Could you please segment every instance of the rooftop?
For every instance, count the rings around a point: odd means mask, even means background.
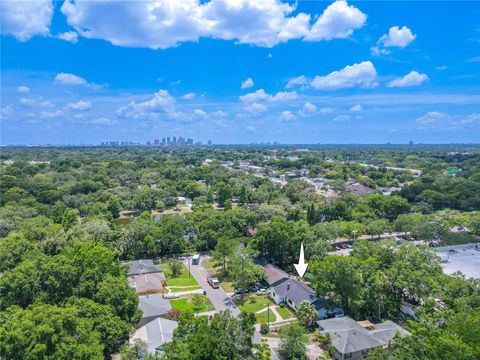
[[[136,260],[128,262],[125,262],[124,265],[128,266],[128,276],[139,275],[151,273],[158,273],[162,271],[160,268],[154,265],[153,260],[149,259],[142,259],[140,260]]]

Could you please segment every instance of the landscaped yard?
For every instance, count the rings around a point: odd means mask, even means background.
[[[170,266],[168,262],[164,262],[159,265],[163,270],[167,280],[167,286],[187,286],[189,287],[194,286],[200,287],[198,283],[191,274],[189,278],[189,273],[187,268],[182,264],[182,267],[180,275],[176,277],[172,277],[171,274]],[[176,289],[176,291],[181,291],[180,289]],[[186,290],[191,290],[190,288]]]
[[[270,310],[268,311],[269,315],[267,315],[267,311],[257,314],[255,314],[257,321],[257,323],[266,323],[269,321],[271,322],[269,323],[276,321],[276,317],[274,313]]]
[[[214,310],[214,307],[210,301],[207,296],[199,295],[203,300],[203,304],[197,308],[193,301],[195,295],[187,295],[181,297],[177,299],[170,300],[171,304],[173,308],[182,311],[192,311],[196,313],[206,312],[209,311]]]
[[[243,303],[240,299],[235,299],[235,303],[239,309],[243,312],[252,312],[254,313],[267,307],[269,303],[271,307],[274,304],[272,300],[266,296],[260,296],[253,295],[249,296],[245,296]]]
[[[289,319],[293,317],[293,313],[287,308],[286,307],[282,308],[283,307],[277,307],[276,309],[278,313],[279,313],[283,320]]]
[[[213,259],[211,258],[210,258],[203,261],[202,264],[209,274],[218,278],[220,282],[220,285],[225,292],[228,293],[232,293],[234,290],[234,286],[232,282],[229,278],[222,276],[222,269],[221,265],[217,265]]]

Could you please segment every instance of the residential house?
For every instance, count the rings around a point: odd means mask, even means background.
[[[166,279],[161,269],[153,264],[153,260],[149,259],[143,259],[124,263],[125,266],[128,266],[128,273],[127,271],[129,285],[136,290],[137,294],[155,293],[159,293],[163,292],[164,283]]]
[[[178,326],[177,322],[166,319],[160,317],[153,320],[138,328],[130,337],[129,343],[134,346],[135,340],[139,339],[146,343],[147,347],[147,350],[150,354],[163,353],[163,344],[171,341],[173,337],[173,332]]]
[[[337,316],[343,316],[344,314],[343,309],[342,309],[326,299],[316,296],[315,292],[312,288],[305,284],[292,278],[283,278],[273,283],[270,288],[270,295],[276,304],[286,303],[291,308],[296,311],[297,306],[305,300],[316,307],[318,320]]]
[[[395,323],[388,321],[378,324],[373,324],[368,321],[358,322],[347,316],[339,318],[333,318],[325,320],[321,320],[317,322],[321,334],[330,336],[331,341],[336,351],[335,356],[336,360],[352,359],[353,360],[360,359],[367,355],[369,351],[375,348],[387,346],[390,340],[398,333],[404,336],[410,336],[411,334]]]
[[[362,184],[358,183],[353,183],[355,184],[348,185],[346,189],[348,191],[347,192],[361,196],[373,193],[375,193],[375,190],[368,187]]]
[[[139,296],[139,308],[142,312],[142,318],[136,326],[137,328],[141,327],[159,317],[164,315],[172,309],[170,301],[166,299],[160,294],[153,294],[149,295]]]

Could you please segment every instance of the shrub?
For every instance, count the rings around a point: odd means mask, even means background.
[[[264,335],[268,334],[269,330],[269,328],[268,324],[264,323],[262,323],[260,329],[260,333]]]

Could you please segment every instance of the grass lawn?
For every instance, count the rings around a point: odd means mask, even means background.
[[[213,276],[215,276],[219,279],[221,288],[225,291],[225,292],[230,293],[234,291],[234,286],[232,282],[229,278],[222,276],[221,272],[222,268],[221,265],[217,265],[214,260],[211,258],[202,262],[202,264],[209,274]]]
[[[235,299],[235,303],[240,310],[241,311],[250,312],[254,313],[267,307],[268,304],[273,305],[273,301],[266,296],[260,296],[253,295],[245,297],[243,302],[239,299]],[[265,314],[266,317],[266,311]]]
[[[198,286],[199,289],[200,286],[192,275],[189,278],[189,273],[187,268],[182,264],[182,269],[180,275],[176,277],[172,277],[168,261],[160,264],[160,266],[164,272],[167,280],[167,286]],[[176,290],[179,291],[181,290]]]
[[[267,323],[268,319],[267,311],[257,314],[255,314],[257,321],[257,323]],[[274,313],[270,310],[268,311],[269,315],[269,319],[271,323],[272,322],[276,321],[276,317]]]
[[[214,310],[214,307],[210,301],[207,296],[201,295],[204,300],[204,304],[199,308],[196,309],[192,301],[194,295],[186,295],[188,296],[183,296],[177,299],[170,300],[171,304],[173,308],[182,311],[192,311],[196,313],[199,313]]]
[[[293,317],[293,313],[287,308],[286,307],[282,308],[281,307],[277,307],[276,309],[278,313],[279,313],[283,320],[289,319]]]

